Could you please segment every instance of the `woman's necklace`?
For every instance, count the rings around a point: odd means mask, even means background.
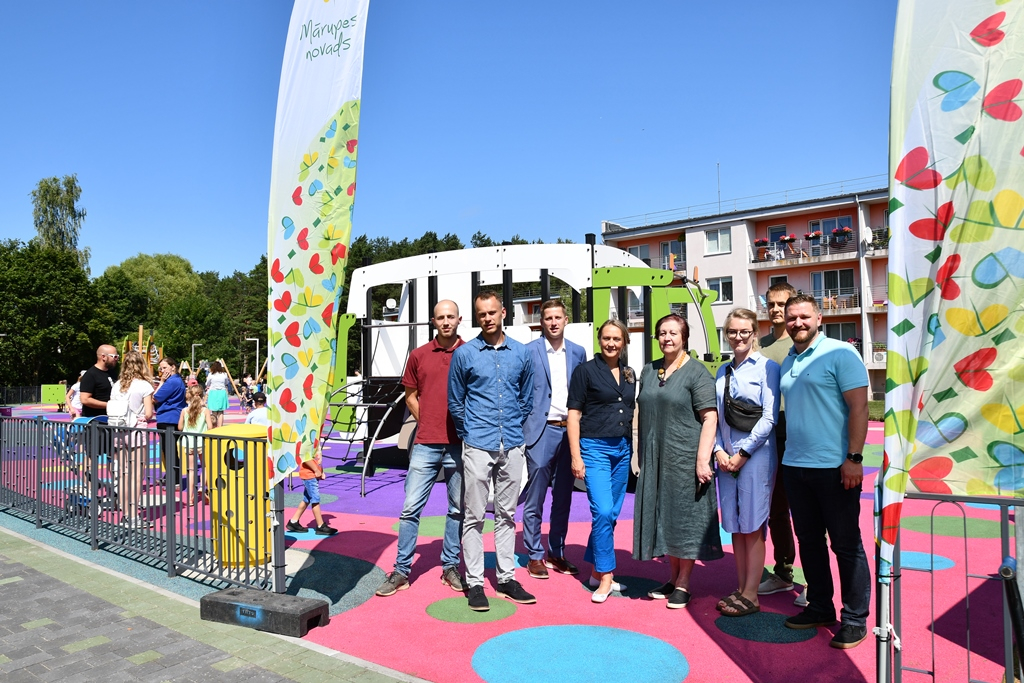
[[[664,365],[658,370],[659,386],[664,387],[667,380],[666,375],[666,369]],[[686,354],[681,352],[677,361],[672,371],[678,370],[685,361]]]

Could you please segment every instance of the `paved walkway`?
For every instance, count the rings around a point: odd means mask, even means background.
[[[279,681],[377,683],[420,680],[296,639],[199,620],[199,603],[110,571],[0,528],[0,678],[7,683],[50,681],[202,681],[268,683]]]

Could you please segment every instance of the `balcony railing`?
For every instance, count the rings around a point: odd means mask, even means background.
[[[871,306],[871,310],[877,312],[886,311],[888,302],[888,292],[887,285],[875,285],[870,288]]]
[[[821,309],[825,313],[842,313],[844,309],[860,308],[860,293],[856,287],[842,288],[816,290],[810,293],[816,298]]]
[[[884,227],[882,228],[876,228],[872,230],[872,239],[870,243],[868,243],[867,248],[870,251],[887,250],[890,237],[889,227]]]
[[[792,242],[772,242],[765,245],[754,245],[751,257],[751,262],[756,263],[825,256],[837,254],[856,254],[858,250],[858,244],[852,235],[844,237],[835,237],[812,239],[798,239]]]

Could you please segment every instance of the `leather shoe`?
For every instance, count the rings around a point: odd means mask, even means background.
[[[534,578],[541,579],[549,579],[549,573],[544,561],[540,560],[531,560],[528,561],[527,568],[529,575]]]
[[[548,556],[544,561],[544,565],[548,568],[560,573],[568,575],[577,575],[579,572],[578,568],[570,562],[564,558],[556,558]]]

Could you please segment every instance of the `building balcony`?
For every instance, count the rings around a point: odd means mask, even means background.
[[[839,288],[814,291],[810,293],[816,298],[824,316],[860,314],[861,310],[860,293],[858,288]]]
[[[868,309],[869,313],[887,313],[888,297],[888,292],[887,285],[877,285],[871,287],[869,291],[871,299],[871,303]]]
[[[859,254],[859,243],[852,237],[840,238],[798,239],[792,242],[772,242],[765,245],[756,245],[752,248],[751,261],[754,270],[764,270],[791,267],[797,265],[833,261],[856,260]]]
[[[866,244],[865,255],[868,258],[879,258],[888,257],[888,245],[890,237],[888,226],[883,228],[877,228],[872,230],[872,241]]]
[[[886,368],[887,352],[887,347],[886,342],[873,342],[870,355],[866,360],[866,365],[869,370],[883,370]]]

